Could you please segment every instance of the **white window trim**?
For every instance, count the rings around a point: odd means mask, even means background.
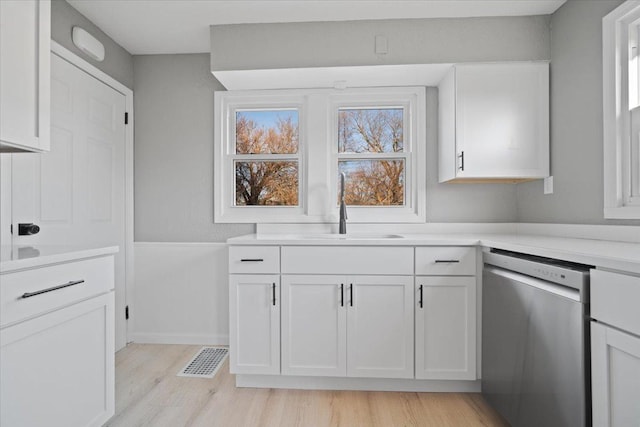
[[[630,122],[628,79],[629,68],[628,43],[628,25],[640,18],[640,1],[633,0],[624,3],[603,18],[603,128],[604,188],[604,217],[610,219],[640,219],[640,203],[632,197],[632,168]]]
[[[337,191],[337,114],[332,114],[334,106],[363,106],[363,102],[378,106],[393,105],[405,108],[405,122],[404,143],[409,151],[405,174],[405,207],[348,207],[349,222],[417,223],[426,221],[426,91],[424,87],[400,87],[395,88],[365,88],[341,90],[325,89],[241,91],[226,91],[216,92],[214,98],[214,223],[329,223],[338,221]],[[269,206],[234,206],[234,190],[235,172],[233,166],[235,134],[235,111],[239,109],[255,109],[288,108],[299,108],[299,207]]]
[[[336,201],[334,215],[339,215],[337,202],[338,198],[338,159],[352,156],[338,154],[338,109],[342,108],[393,107],[403,107],[403,145],[406,151],[397,158],[406,159],[405,168],[405,206],[368,207],[362,206],[348,206],[348,218],[353,222],[372,222],[376,223],[385,222],[426,222],[425,204],[426,182],[425,144],[426,132],[426,97],[424,87],[421,91],[414,88],[395,88],[389,92],[389,89],[353,91],[347,94],[339,93],[332,96],[330,109],[332,113],[330,130],[332,134],[331,143],[331,176],[332,200]],[[363,158],[367,155],[357,155],[353,157]],[[419,116],[425,119],[418,120]],[[389,158],[396,156],[390,154]]]

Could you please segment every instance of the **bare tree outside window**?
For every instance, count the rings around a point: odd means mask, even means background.
[[[297,157],[299,140],[298,133],[298,112],[294,110],[266,110],[264,111],[240,111],[236,113],[236,143],[235,150],[237,155],[241,155],[242,159],[235,161],[235,176],[236,180],[235,201],[236,206],[278,206],[297,206],[299,202],[298,185],[298,164]],[[270,155],[288,155],[293,154],[293,159],[289,159]],[[251,156],[262,156],[254,161]]]
[[[345,202],[349,205],[366,206],[403,206],[405,202],[405,158],[394,158],[393,154],[404,152],[403,129],[403,108],[360,108],[358,109],[339,109],[338,114],[338,148],[339,156],[338,170],[346,174]],[[358,158],[359,153],[362,157]]]

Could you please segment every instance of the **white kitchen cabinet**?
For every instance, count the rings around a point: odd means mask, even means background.
[[[512,62],[508,63],[467,64],[454,65],[439,85],[439,182],[520,182],[549,176],[549,65],[543,62]]]
[[[233,274],[229,278],[230,294],[230,364],[232,373],[257,374],[280,374],[280,275],[267,275]]]
[[[292,375],[334,376],[393,378],[413,378],[413,305],[412,278],[408,276],[383,276],[283,275],[282,354],[282,373]]]
[[[50,0],[2,0],[0,4],[0,152],[41,151],[49,151],[50,115],[50,53],[51,23]]]
[[[2,285],[0,300],[2,311],[0,335],[0,425],[16,427],[25,426],[79,427],[103,425],[114,413],[115,353],[114,318],[114,256],[100,256],[84,259],[61,262],[59,257],[54,264],[17,269],[5,270],[0,274]]]
[[[637,302],[640,295],[640,276],[630,275],[597,270],[591,270],[591,317],[596,320],[591,322],[592,407],[593,425],[601,427],[623,427],[640,425],[640,406],[638,402],[638,392],[640,388],[640,316],[637,309]]]
[[[592,377],[592,399],[593,425],[603,427],[620,427],[640,425],[640,406],[638,402],[638,392],[640,388],[640,337],[635,336],[598,323],[592,323],[591,337]]]
[[[476,277],[432,276],[417,276],[416,281],[415,327],[416,335],[416,379],[444,379],[473,380],[477,379],[476,370]]]
[[[100,426],[110,418],[114,411],[114,334],[113,291],[5,329],[0,331],[1,351],[1,391],[2,401],[0,425],[17,427],[48,426],[70,427],[75,426]]]
[[[410,378],[414,377],[413,300],[413,281],[411,276],[356,276],[347,278],[349,283],[347,302],[347,375],[351,377]]]
[[[282,375],[336,376],[346,376],[346,313],[346,277],[329,275],[282,275]]]

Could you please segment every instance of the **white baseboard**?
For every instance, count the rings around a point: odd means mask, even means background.
[[[308,376],[259,375],[236,374],[236,387],[296,389],[317,390],[345,390],[368,391],[390,391],[413,392],[453,392],[476,393],[481,391],[481,381],[456,381],[401,379],[371,378],[312,377]]]
[[[184,334],[170,334],[148,333],[136,333],[130,335],[129,338],[131,342],[144,344],[173,344],[196,345],[221,345],[228,346],[229,342],[229,335],[206,335]]]

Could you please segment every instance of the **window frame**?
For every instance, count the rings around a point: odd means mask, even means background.
[[[214,223],[338,223],[339,211],[336,203],[337,197],[338,174],[337,111],[333,114],[335,106],[362,106],[362,101],[381,106],[387,105],[403,106],[403,136],[404,152],[408,159],[405,163],[405,206],[348,207],[348,222],[424,223],[426,218],[426,87],[386,87],[382,88],[266,90],[254,91],[215,91],[214,99]],[[297,108],[299,131],[298,166],[299,206],[235,206],[235,200],[235,143],[235,112],[241,110],[268,110],[277,109]],[[240,155],[243,161],[247,158],[261,160],[264,155]],[[267,155],[289,157],[293,155]]]
[[[216,133],[214,139],[216,149],[214,156],[214,223],[238,223],[257,222],[255,218],[264,218],[266,222],[279,222],[278,219],[296,220],[304,213],[305,198],[303,197],[305,160],[304,149],[306,104],[304,97],[292,94],[282,94],[274,95],[270,93],[237,94],[233,96],[223,96],[224,92],[215,92],[214,99],[216,111],[214,122]],[[285,161],[293,160],[298,162],[298,206],[266,206],[236,205],[235,182],[235,164],[239,161],[255,162],[266,161]],[[241,111],[279,110],[290,110],[294,109],[298,111],[298,149],[296,154],[236,154],[236,112]]]
[[[640,219],[640,194],[634,194],[634,190],[640,193],[640,156],[638,156],[638,138],[632,139],[630,103],[639,101],[630,97],[630,83],[629,78],[635,74],[630,72],[630,45],[629,28],[633,27],[637,33],[640,16],[640,1],[628,0],[603,18],[603,132],[604,186],[604,219]]]
[[[331,200],[335,201],[334,209],[338,210],[338,165],[340,160],[382,160],[405,159],[404,174],[405,183],[404,190],[404,206],[348,206],[348,218],[354,222],[426,222],[426,215],[424,211],[426,186],[426,142],[426,96],[415,88],[380,88],[376,90],[365,90],[334,94],[331,98],[331,151]],[[340,109],[395,108],[403,108],[403,153],[339,153],[338,117]],[[420,159],[425,160],[421,168],[418,164]],[[424,120],[418,120],[421,116]]]

